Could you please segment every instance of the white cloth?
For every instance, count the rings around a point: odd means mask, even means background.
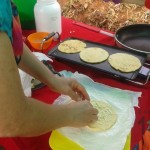
[[[82,74],[77,73],[74,73],[63,71],[62,74],[67,77],[75,78],[76,79],[82,84],[83,84],[89,94],[91,99],[97,100],[101,100],[106,101],[112,105],[116,112],[118,117],[117,121],[114,126],[110,129],[104,132],[98,132],[90,130],[88,127],[77,128],[69,127],[65,127],[57,129],[57,131],[73,141],[78,144],[86,150],[122,150],[124,147],[127,137],[129,134],[133,125],[135,120],[135,116],[134,107],[139,105],[138,104],[138,97],[142,96],[141,95],[141,92],[137,92],[129,91],[111,87],[106,85],[94,82],[91,78]],[[69,103],[70,99],[68,96],[62,95],[56,99],[54,103],[55,104],[64,104]]]
[[[31,80],[33,79],[35,79],[23,71],[19,69],[19,72],[21,80],[22,85],[24,92],[24,94],[28,97],[30,97],[32,92],[31,88],[32,88]],[[33,53],[40,61],[44,60],[53,62],[53,60],[44,54],[39,52],[33,52]]]
[[[19,69],[20,78],[21,78],[22,87],[24,91],[24,94],[28,97],[32,96],[31,95],[31,89],[32,85],[31,84],[31,80],[34,78],[32,77],[23,71]]]

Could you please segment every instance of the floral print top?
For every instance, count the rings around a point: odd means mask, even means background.
[[[23,51],[23,45],[22,32],[21,27],[19,21],[18,12],[16,6],[9,0],[2,0],[0,6],[0,31],[3,31],[7,33],[12,43],[13,48],[14,52],[14,55],[16,59],[17,64],[18,64],[21,58],[21,55]]]

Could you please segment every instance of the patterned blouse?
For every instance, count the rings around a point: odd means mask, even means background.
[[[18,21],[19,21],[18,12],[16,6],[9,0],[2,0],[0,6],[0,31],[3,31],[7,33],[11,41],[13,47],[14,53],[14,55],[16,59],[17,64],[18,64],[21,58],[21,55],[23,51],[23,45],[22,32],[21,27]]]

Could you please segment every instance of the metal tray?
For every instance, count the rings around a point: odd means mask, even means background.
[[[124,73],[116,70],[111,67],[107,60],[101,63],[93,64],[87,63],[82,61],[79,56],[79,53],[71,54],[67,54],[59,51],[58,48],[59,43],[58,45],[57,45],[52,49],[48,52],[48,55],[53,57],[57,59],[57,58],[61,60],[65,60],[71,62],[79,64],[86,67],[92,68],[92,69],[101,71],[113,76],[127,79],[132,80],[136,78],[139,73],[140,69],[137,70],[133,72],[129,73]],[[145,62],[147,57],[147,54],[139,52],[123,49],[116,47],[106,45],[82,39],[80,39],[78,38],[78,40],[80,40],[86,43],[87,45],[87,47],[99,47],[105,49],[109,54],[110,55],[116,53],[125,53],[130,54],[136,57],[140,60],[142,65],[144,65]],[[73,38],[71,37],[62,41],[62,42],[66,40],[73,39],[77,39],[77,38]]]

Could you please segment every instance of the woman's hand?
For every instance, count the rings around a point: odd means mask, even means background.
[[[56,80],[53,82],[57,82],[55,83],[55,88],[54,90],[62,94],[70,96],[71,98],[72,99],[76,101],[85,100],[85,99],[88,100],[90,99],[88,94],[85,88],[76,80],[71,78],[57,77],[56,76],[57,81]]]
[[[98,117],[97,116],[98,112],[97,109],[93,108],[93,107],[89,101],[85,100],[86,101],[71,102],[73,103],[68,104],[66,111],[67,115],[69,115],[69,124],[70,126],[79,127],[85,126],[90,124],[96,121],[97,121]]]

